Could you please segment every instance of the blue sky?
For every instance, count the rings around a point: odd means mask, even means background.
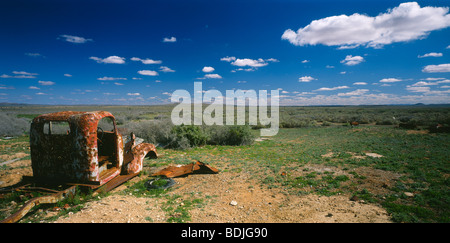
[[[281,105],[332,105],[450,103],[450,2],[441,0],[408,2],[404,1],[295,1],[291,0],[235,1],[72,1],[18,1],[6,0],[0,2],[0,102],[40,104],[106,104],[125,105],[170,103],[170,94],[179,88],[193,92],[194,82],[202,82],[204,90],[216,89],[225,94],[225,90],[279,90]]]

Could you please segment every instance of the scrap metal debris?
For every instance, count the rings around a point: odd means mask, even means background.
[[[174,166],[170,166],[161,170],[161,171],[155,173],[151,176],[166,176],[164,177],[170,178],[177,177],[189,174],[215,174],[219,172],[219,170],[209,165],[199,161],[195,161],[197,162],[185,165]]]
[[[70,186],[64,190],[60,191],[51,190],[46,188],[34,187],[28,187],[29,190],[35,189],[43,191],[52,191],[56,193],[48,195],[36,197],[28,201],[16,212],[0,222],[3,223],[14,223],[18,221],[23,217],[34,207],[40,204],[56,203],[66,198],[74,195],[77,189],[77,186]],[[18,191],[18,188],[14,189],[11,189],[11,191]]]

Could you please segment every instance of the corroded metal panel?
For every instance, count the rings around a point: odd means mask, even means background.
[[[158,157],[155,146],[153,144],[145,143],[135,144],[135,134],[131,133],[130,141],[127,142],[124,149],[124,164],[122,167],[122,174],[131,174],[138,173],[142,171],[143,165],[143,161],[146,156],[150,156],[152,158],[156,158]]]
[[[148,155],[157,158],[156,147],[152,144],[146,143],[136,144],[134,135],[132,133],[132,139],[123,148],[123,140],[122,136],[115,127],[115,120],[111,113],[104,111],[82,112],[65,111],[41,115],[35,118],[32,123],[30,133],[30,143],[33,174],[37,178],[46,179],[56,181],[103,184],[120,174],[134,174],[142,171],[144,158]],[[114,125],[113,131],[106,132],[102,130],[98,130],[99,121],[106,117],[110,117]],[[53,122],[63,122],[68,122],[68,127],[67,132],[56,134],[51,134],[51,129]],[[44,132],[44,124],[48,125],[48,133]]]
[[[65,111],[41,115],[35,118],[32,123],[30,133],[30,143],[33,173],[37,177],[42,177],[57,180],[88,182],[99,182],[97,133],[97,125],[99,120],[105,117],[113,117],[111,113],[103,111],[89,112],[81,112]],[[47,122],[54,122],[57,121],[68,121],[71,130],[66,134],[54,135],[44,134],[44,124]]]
[[[153,174],[152,176],[164,176],[169,178],[181,176],[189,174],[201,173],[208,174],[214,174],[219,173],[219,170],[205,163],[199,161],[195,161],[197,162],[181,166],[170,166],[160,171]]]

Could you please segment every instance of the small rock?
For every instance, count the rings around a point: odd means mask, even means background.
[[[370,157],[377,158],[383,157],[384,156],[376,153],[366,153],[366,155]]]
[[[230,205],[235,206],[238,204],[235,200],[232,200],[230,203]]]
[[[404,192],[404,194],[408,197],[414,197],[414,194],[410,192]]]

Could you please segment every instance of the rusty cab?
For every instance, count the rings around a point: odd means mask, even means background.
[[[41,115],[33,119],[30,131],[30,144],[33,175],[34,180],[58,183],[69,183],[100,186],[122,175],[136,175],[142,170],[144,157],[158,158],[154,144],[145,143],[135,144],[135,134],[130,135],[129,141],[124,147],[123,138],[116,126],[115,118],[111,113],[104,111],[83,112],[73,111],[64,111]]]

